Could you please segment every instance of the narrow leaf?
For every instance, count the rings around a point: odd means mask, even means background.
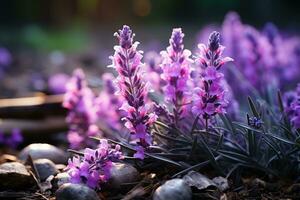
[[[259,112],[258,112],[254,103],[250,96],[248,96],[248,102],[253,115],[258,118],[259,118]]]

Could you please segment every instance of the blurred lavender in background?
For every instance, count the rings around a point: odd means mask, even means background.
[[[0,79],[3,76],[5,72],[12,62],[12,56],[11,54],[6,48],[0,47]]]

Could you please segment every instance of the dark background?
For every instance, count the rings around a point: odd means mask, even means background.
[[[116,24],[129,23],[153,25],[162,24],[176,24],[180,23],[191,24],[202,24],[210,22],[221,22],[226,13],[233,10],[239,13],[244,21],[251,24],[260,26],[266,22],[272,21],[282,27],[298,26],[300,22],[299,1],[281,0],[254,0],[250,1],[242,0],[23,0],[2,0],[0,8],[1,17],[0,20],[2,27],[18,27],[30,24],[37,24],[45,26],[62,27],[75,23],[102,24]]]
[[[221,24],[226,14],[230,11],[235,11],[240,15],[243,22],[260,28],[266,23],[270,21],[277,25],[280,29],[291,32],[297,32],[300,24],[300,1],[276,0],[254,0],[250,1],[242,0],[22,0],[2,0],[0,8],[0,45],[8,46],[10,48],[22,47],[52,50],[75,51],[84,49],[90,37],[90,33],[98,34],[99,38],[109,36],[119,28],[122,24],[127,24],[131,26],[136,30],[139,28],[149,33],[154,39],[166,37],[169,33],[165,34],[166,30],[170,30],[174,27],[181,27],[193,33],[191,36],[195,37],[195,32],[199,31],[204,25],[212,23]],[[145,40],[150,40],[145,32]]]

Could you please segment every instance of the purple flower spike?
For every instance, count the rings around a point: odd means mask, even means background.
[[[133,37],[136,35],[132,33],[132,31],[129,26],[125,25],[124,25],[122,30],[119,30],[117,34],[116,32],[114,35],[115,36],[119,39],[119,43],[122,48],[127,50],[131,48],[133,43]]]
[[[122,105],[122,101],[124,100],[122,96],[116,96],[115,93],[117,88],[116,87],[113,81],[116,78],[110,73],[106,73],[102,75],[103,86],[102,90],[98,96],[95,101],[96,107],[96,111],[99,118],[105,122],[112,130],[117,130],[119,133],[123,127],[120,119],[125,116],[124,115],[119,109]]]
[[[0,67],[6,67],[12,63],[12,58],[11,53],[5,48],[1,48],[0,46]]]
[[[220,43],[220,34],[217,32],[213,32],[210,36],[208,41],[208,45],[201,44],[197,45],[200,51],[195,60],[195,63],[202,69],[200,74],[201,80],[201,86],[194,89],[194,100],[192,110],[196,115],[201,115],[203,119],[207,122],[210,118],[218,113],[225,113],[225,109],[227,106],[228,102],[225,96],[226,90],[223,83],[223,79],[224,75],[218,70],[227,62],[234,60],[228,57],[222,58],[222,54],[224,47]]]
[[[296,91],[292,92],[289,92],[285,94],[285,110],[294,128],[299,129],[300,129],[300,82],[297,86]]]
[[[67,85],[67,90],[65,94],[64,99],[63,106],[69,110],[68,116],[67,116],[66,120],[69,125],[69,130],[67,138],[70,144],[71,148],[76,149],[80,149],[85,145],[89,145],[89,141],[88,136],[95,136],[99,134],[98,128],[95,124],[97,118],[96,113],[96,109],[94,109],[94,102],[95,98],[93,93],[87,85],[83,71],[80,69],[74,70],[73,77],[69,81]]]
[[[172,35],[169,41],[170,45],[166,50],[161,52],[162,58],[162,62],[161,67],[163,71],[162,78],[166,83],[166,85],[164,88],[165,97],[167,102],[172,105],[173,115],[173,123],[177,128],[179,122],[182,118],[186,110],[186,105],[190,102],[189,95],[188,90],[189,92],[190,76],[190,67],[192,60],[190,59],[191,53],[189,50],[184,49],[183,39],[184,35],[181,30],[182,29],[178,28],[173,30]]]
[[[150,51],[146,53],[144,58],[146,67],[146,72],[147,74],[148,75],[143,78],[150,83],[152,89],[156,92],[162,93],[162,89],[161,89],[163,85],[163,81],[160,76],[162,72],[160,65],[161,63],[161,58],[159,54],[157,52],[153,51]]]
[[[209,43],[208,41],[209,46],[209,50],[212,52],[215,52],[220,46],[220,33],[215,31],[213,32],[212,32],[209,38]]]
[[[100,185],[108,181],[110,177],[110,171],[112,166],[112,162],[116,162],[124,158],[121,151],[120,153],[121,146],[117,145],[113,148],[109,145],[107,140],[103,139],[100,142],[99,147],[95,150],[87,148],[84,151],[84,157],[74,157],[71,159],[69,159],[67,168],[65,169],[70,176],[70,183],[81,183],[85,184],[89,187],[95,189],[97,188],[100,189]]]
[[[140,70],[143,65],[141,61],[142,57],[142,52],[137,51],[138,42],[133,42],[134,35],[131,30],[128,26],[124,25],[123,29],[114,34],[119,40],[119,45],[114,47],[115,53],[112,57],[111,55],[112,63],[111,67],[115,68],[118,73],[117,84],[119,91],[116,93],[120,95],[126,100],[123,104],[120,109],[125,111],[126,115],[123,119],[125,122],[125,126],[129,129],[132,136],[137,145],[143,148],[147,148],[152,142],[150,131],[150,126],[156,119],[156,115],[150,112],[151,105],[145,101],[148,93],[148,87],[146,83],[141,79],[142,74]],[[143,157],[137,156],[141,159]]]

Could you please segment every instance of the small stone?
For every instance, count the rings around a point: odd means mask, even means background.
[[[34,161],[35,166],[38,172],[39,176],[41,180],[41,181],[45,181],[50,175],[56,175],[59,171],[57,170],[55,165],[51,160],[47,159],[38,159]]]
[[[186,184],[184,180],[177,178],[165,182],[165,183],[156,189],[153,196],[153,200],[188,200],[192,199],[192,192],[190,187]]]
[[[221,192],[222,192],[226,191],[229,187],[228,180],[226,178],[219,176],[220,177],[216,177],[211,180],[216,184],[216,185]]]
[[[26,188],[32,186],[34,182],[34,180],[30,173],[29,173],[24,165],[20,163],[16,162],[11,162],[9,163],[5,163],[0,165],[0,188],[13,189],[17,189]]]
[[[96,192],[85,185],[77,184],[65,183],[67,184],[64,184],[55,192],[56,200],[100,200],[100,199]]]
[[[33,160],[44,158],[48,159],[52,161],[57,164],[63,164],[67,163],[68,157],[65,152],[52,145],[43,143],[33,143],[35,144],[31,144],[26,147],[20,152],[19,157],[20,159],[25,161],[28,157],[30,154]]]
[[[140,175],[137,169],[131,165],[122,163],[113,163],[113,165],[111,171],[111,176],[109,180],[109,186],[114,189],[118,189],[119,188],[125,183],[130,183],[138,181],[140,179]]]
[[[58,173],[54,178],[52,181],[52,184],[54,188],[58,188],[62,185],[66,183],[69,183],[70,176],[69,175],[67,172],[62,172],[64,173]]]

